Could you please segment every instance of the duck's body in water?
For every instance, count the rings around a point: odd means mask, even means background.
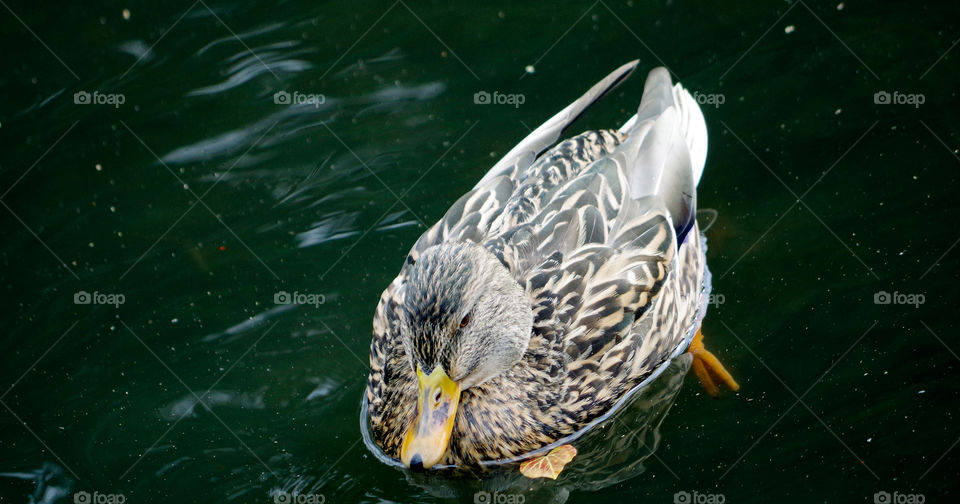
[[[625,394],[689,346],[704,316],[709,286],[704,239],[695,223],[696,191],[707,153],[707,128],[696,102],[680,85],[673,86],[665,68],[654,69],[648,76],[638,113],[618,130],[588,131],[553,146],[563,129],[591,104],[628,76],[637,64],[633,62],[618,69],[522,141],[415,243],[399,274],[382,295],[375,316],[367,399],[373,438],[385,453],[418,470],[438,464],[474,465],[479,462],[520,456],[573,434],[612,408]]]

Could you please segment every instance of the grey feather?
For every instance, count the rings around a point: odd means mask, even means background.
[[[403,435],[417,411],[415,366],[450,363],[452,376],[462,370],[464,390],[445,463],[466,464],[521,455],[577,432],[688,345],[703,315],[706,270],[703,240],[695,224],[696,188],[706,155],[706,129],[695,101],[660,68],[650,73],[637,114],[619,130],[588,131],[550,147],[578,115],[632,72],[638,62],[631,62],[613,72],[519,143],[415,243],[400,273],[382,295],[375,317],[367,398],[374,440],[391,456],[397,456]],[[473,324],[486,324],[473,338],[457,336],[457,322],[466,310],[474,310]],[[481,373],[471,372],[473,363],[480,363]]]

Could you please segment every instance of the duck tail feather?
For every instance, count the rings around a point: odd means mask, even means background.
[[[668,211],[680,244],[694,224],[696,208],[696,187],[702,173],[706,155],[707,138],[705,124],[697,103],[681,85],[674,86],[666,69],[659,67],[651,71],[647,79],[638,112],[620,130],[628,136],[616,153],[625,167],[630,197],[636,199],[653,196],[661,200]]]
[[[514,167],[519,161],[530,158],[529,154],[533,153],[534,157],[538,156],[556,143],[563,131],[571,124],[590,106],[611,91],[631,75],[640,60],[634,60],[618,68],[593,86],[583,95],[541,125],[532,132],[497,162],[477,184],[479,186],[500,175],[514,171]]]

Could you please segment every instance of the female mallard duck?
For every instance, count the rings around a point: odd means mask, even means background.
[[[722,366],[695,340],[711,286],[705,262],[705,241],[695,221],[696,189],[706,158],[708,132],[696,101],[660,67],[649,72],[638,112],[618,130],[589,131],[554,145],[562,131],[590,105],[626,78],[637,65],[636,60],[616,70],[518,144],[415,243],[398,275],[382,295],[375,315],[366,398],[373,440],[388,454],[416,470],[440,464],[473,465],[486,461],[519,457],[576,433],[612,408],[642,381],[665,368],[671,359],[689,348],[699,358],[693,367],[704,380],[723,375]]]

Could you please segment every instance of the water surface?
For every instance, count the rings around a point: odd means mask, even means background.
[[[6,70],[0,80],[0,220],[4,351],[0,392],[0,501],[72,502],[77,492],[124,495],[128,502],[271,502],[278,491],[295,490],[334,502],[442,502],[470,497],[440,497],[372,458],[361,443],[359,417],[373,309],[413,242],[514,143],[612,69],[637,57],[642,71],[580,119],[571,132],[619,125],[637,107],[646,70],[662,64],[703,100],[711,144],[698,202],[719,215],[707,235],[718,303],[705,320],[707,342],[742,384],[741,392],[710,400],[689,376],[661,427],[659,448],[636,477],[598,490],[572,490],[569,502],[671,502],[685,495],[736,502],[873,502],[878,491],[948,502],[956,497],[958,329],[954,310],[959,230],[952,217],[958,176],[957,69],[958,7],[948,2],[659,3],[634,1],[514,6],[432,3],[208,2],[155,5],[102,2],[42,6],[16,1],[0,11]],[[523,94],[523,105],[475,105],[474,93]],[[884,104],[879,92],[923,95],[923,105]],[[317,305],[277,305],[280,292],[312,296]],[[923,304],[877,304],[885,292]],[[116,104],[83,104],[82,91]],[[287,92],[301,104],[274,103],[277,92]],[[74,303],[86,291],[97,304]]]

